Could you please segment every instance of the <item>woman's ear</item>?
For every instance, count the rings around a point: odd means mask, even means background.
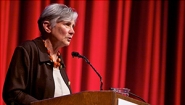
[[[43,27],[45,31],[45,32],[50,33],[51,32],[51,28],[50,23],[49,21],[44,21],[43,23]]]

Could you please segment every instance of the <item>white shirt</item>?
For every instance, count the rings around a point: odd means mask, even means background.
[[[70,94],[69,88],[67,86],[62,77],[59,69],[57,68],[53,68],[53,75],[55,86],[54,97],[56,97]]]

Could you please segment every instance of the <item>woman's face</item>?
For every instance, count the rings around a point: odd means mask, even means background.
[[[63,21],[56,23],[56,25],[51,29],[51,33],[57,43],[58,41],[62,47],[67,46],[69,45],[74,33],[75,33],[74,29],[75,21]]]

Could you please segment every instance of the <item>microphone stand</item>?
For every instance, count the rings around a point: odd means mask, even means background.
[[[100,90],[104,90],[102,89],[103,85],[103,81],[101,76],[98,72],[89,61],[86,57],[79,54],[79,53],[76,52],[72,54],[73,57],[76,56],[80,58],[82,58],[89,64],[99,77],[100,79]],[[74,55],[73,56],[73,54],[74,54]]]
[[[103,81],[101,76],[98,72],[89,61],[85,56],[82,56],[82,57],[93,69],[99,77],[100,79],[100,90],[104,90],[102,88],[103,84]]]

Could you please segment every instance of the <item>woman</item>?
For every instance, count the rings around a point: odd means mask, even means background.
[[[65,67],[61,56],[59,51],[61,47],[67,46],[69,45],[74,33],[74,28],[76,20],[78,16],[77,12],[73,10],[73,9],[62,4],[51,4],[45,8],[38,21],[39,29],[41,33],[41,36],[33,40],[27,41],[21,45],[16,48],[11,61],[7,74],[4,85],[3,92],[3,98],[6,103],[12,105],[16,104],[21,105],[26,105],[32,102],[39,100],[56,97],[64,95],[67,95],[71,93],[70,87],[70,83],[67,76],[65,71]]]

